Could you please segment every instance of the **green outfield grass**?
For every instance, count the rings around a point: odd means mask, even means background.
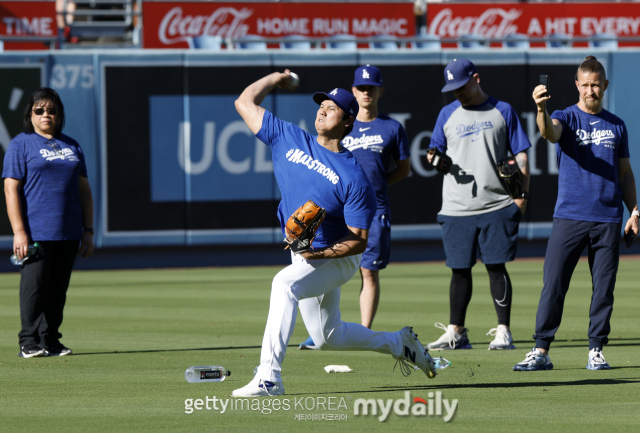
[[[418,370],[405,379],[390,356],[375,353],[301,351],[290,345],[282,374],[286,389],[290,407],[267,414],[250,410],[225,412],[204,409],[185,415],[185,399],[227,398],[232,390],[248,384],[258,360],[269,305],[270,283],[278,267],[74,272],[62,327],[63,343],[74,350],[74,356],[26,359],[18,358],[18,274],[0,274],[0,432],[91,432],[302,431],[379,431],[532,432],[637,431],[640,420],[640,390],[639,263],[637,259],[620,262],[610,344],[603,351],[612,371],[586,371],[588,348],[587,333],[591,285],[587,262],[578,265],[566,303],[563,321],[550,354],[556,369],[545,372],[515,372],[511,369],[533,346],[532,336],[542,279],[542,260],[520,261],[508,265],[514,289],[512,329],[517,350],[488,352],[488,330],[497,325],[484,265],[474,267],[475,292],[466,319],[473,350],[440,352],[453,364],[431,381]],[[395,331],[406,325],[412,325],[424,344],[441,336],[433,322],[448,322],[448,291],[450,272],[443,264],[394,264],[381,273],[383,292],[374,330]],[[407,391],[426,400],[430,392],[441,391],[443,399],[458,400],[457,414],[446,424],[441,416],[399,416],[392,413],[383,424],[374,416],[354,416],[355,399],[401,399]],[[188,384],[183,371],[191,365],[220,364],[233,372],[224,383]],[[342,320],[359,322],[358,292],[360,283],[357,277],[342,289]],[[317,404],[318,397],[344,399],[344,405],[336,410],[293,407],[295,399]],[[348,415],[347,421],[296,421],[297,414]],[[348,374],[327,374],[322,367],[331,364],[346,364],[355,371]],[[308,335],[299,316],[291,344],[299,343]]]

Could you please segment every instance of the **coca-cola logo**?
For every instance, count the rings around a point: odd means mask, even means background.
[[[163,17],[158,30],[158,36],[160,41],[165,44],[172,44],[183,41],[188,41],[188,39],[202,35],[211,35],[237,39],[247,35],[249,29],[249,25],[243,22],[254,13],[254,9],[244,8],[238,10],[232,7],[222,7],[215,10],[209,15],[184,15],[182,7],[174,7]]]
[[[442,10],[434,17],[429,26],[429,34],[436,35],[442,38],[450,37],[455,38],[468,34],[473,34],[488,38],[502,38],[511,34],[518,33],[518,26],[513,23],[522,15],[522,10],[515,9],[507,10],[499,8],[491,8],[486,10],[479,16],[469,16],[465,17],[459,16],[453,17],[453,11],[447,8]]]

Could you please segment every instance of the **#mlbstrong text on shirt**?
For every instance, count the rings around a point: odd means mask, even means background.
[[[348,136],[344,138],[342,143],[348,150],[352,151],[359,148],[367,149],[371,146],[371,150],[376,151],[382,154],[383,146],[376,146],[379,144],[383,144],[383,140],[381,135],[368,135],[364,134],[360,137],[356,137]]]
[[[580,129],[576,131],[576,141],[578,141],[580,145],[586,145],[592,143],[599,145],[602,143],[605,144],[615,144],[611,141],[606,141],[602,142],[603,139],[615,139],[615,134],[610,130],[598,130],[594,128],[593,132],[588,132],[584,130]]]
[[[59,152],[42,149],[40,150],[40,154],[49,161],[56,159],[63,159],[61,160],[67,159],[73,161],[78,160],[74,153],[71,149],[66,148],[59,151]]]
[[[460,137],[465,137],[474,134],[479,134],[480,131],[493,128],[491,121],[487,121],[483,122],[475,122],[471,125],[467,125],[461,124],[456,127],[456,134]]]
[[[299,149],[290,149],[286,155],[288,161],[293,162],[299,164],[305,164],[308,168],[316,171],[333,183],[334,185],[337,184],[340,178],[335,172],[318,161],[309,156],[305,154],[305,152]]]

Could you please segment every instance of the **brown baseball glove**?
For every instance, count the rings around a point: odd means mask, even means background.
[[[520,198],[522,194],[522,174],[514,157],[509,157],[498,164],[497,169],[497,173],[507,192],[512,198]]]
[[[303,252],[308,251],[311,247],[312,242],[316,235],[316,231],[322,222],[326,214],[326,210],[317,205],[313,201],[309,200],[292,214],[287,222],[285,230],[286,236],[285,241],[288,245],[285,249],[289,247],[295,254],[299,254]]]

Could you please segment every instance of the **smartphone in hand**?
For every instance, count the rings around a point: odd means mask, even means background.
[[[547,75],[540,75],[540,84],[545,86],[547,90],[547,92],[549,88],[549,76]],[[546,93],[540,96],[548,96],[548,92],[547,93]]]
[[[635,233],[631,230],[629,230],[629,232],[624,235],[624,238],[627,249],[628,248],[633,244],[637,237]]]

